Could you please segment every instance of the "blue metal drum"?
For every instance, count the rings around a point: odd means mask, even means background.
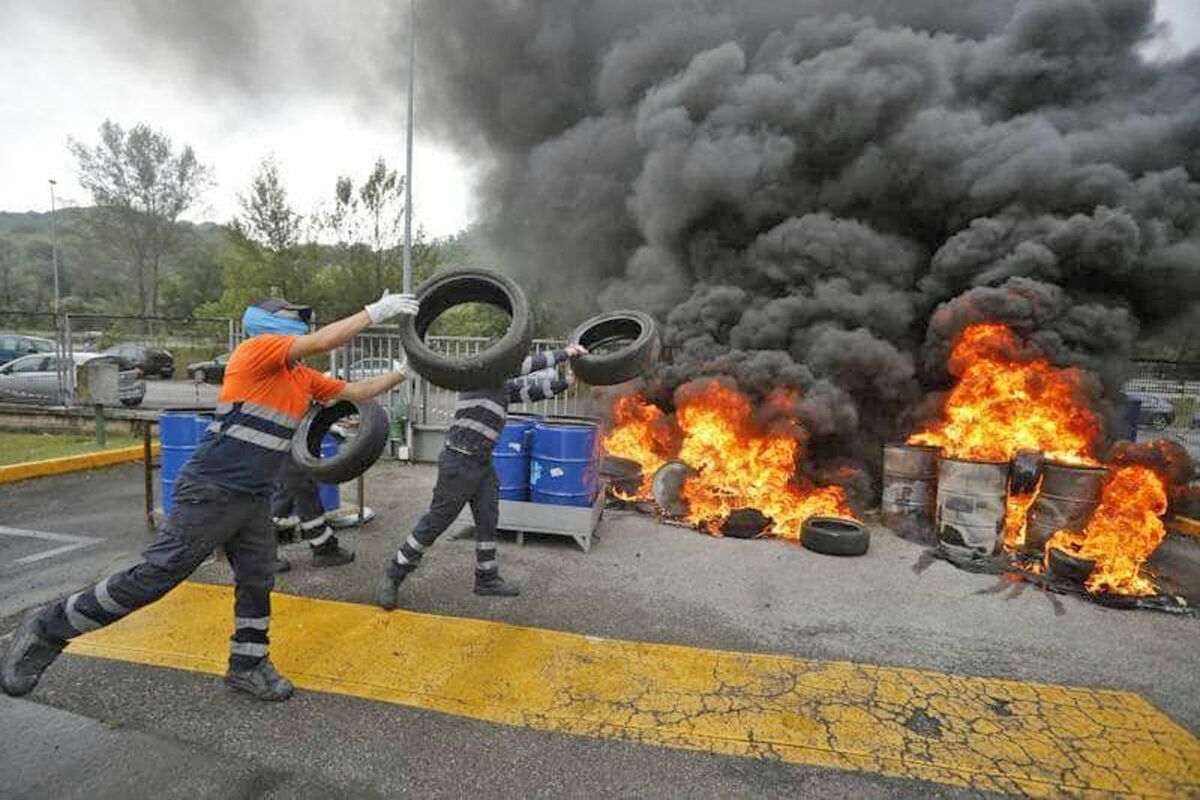
[[[196,444],[198,445],[203,442],[207,435],[209,426],[213,423],[214,417],[208,414],[195,414],[196,438]]]
[[[508,414],[505,426],[492,452],[493,463],[499,483],[499,495],[501,499],[524,501],[529,501],[530,469],[530,445],[534,426],[542,419],[541,415],[516,412]]]
[[[171,509],[173,500],[173,487],[178,473],[191,457],[197,447],[199,426],[195,413],[164,411],[159,416],[159,439],[161,451],[161,477],[162,507],[165,513]]]
[[[340,493],[340,488],[338,484],[318,483],[318,494],[323,510],[328,512],[337,510],[341,506]],[[323,459],[337,454],[339,443],[339,438],[327,433],[322,440],[321,455]]]
[[[600,437],[598,423],[589,419],[551,417],[535,424],[532,436],[530,474],[531,500],[536,503],[576,506],[592,506],[599,488]]]

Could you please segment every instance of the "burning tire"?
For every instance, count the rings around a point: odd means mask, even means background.
[[[579,325],[570,337],[570,343],[581,345],[589,350],[589,354],[572,360],[572,368],[579,379],[590,385],[601,386],[620,384],[643,375],[656,364],[661,353],[661,342],[657,325],[649,315],[639,311],[615,311],[596,316]]]
[[[378,402],[368,401],[341,401],[329,407],[314,407],[304,416],[293,437],[291,452],[293,460],[321,483],[343,483],[354,479],[366,471],[379,457],[387,445],[389,424],[386,412]],[[322,440],[334,424],[354,415],[358,417],[357,434],[343,442],[336,455],[326,458],[320,456]]]
[[[464,269],[439,274],[424,282],[416,291],[420,304],[420,314],[402,318],[400,337],[410,365],[419,374],[435,385],[458,391],[498,386],[517,373],[530,348],[533,329],[533,321],[528,302],[521,288],[508,277],[483,269]],[[463,358],[451,358],[432,350],[423,339],[436,318],[451,307],[472,302],[484,303],[500,308],[511,317],[509,329],[497,343],[476,355]]]
[[[860,523],[847,519],[828,517],[811,517],[802,524],[801,543],[806,549],[822,554],[840,556],[858,556],[866,553],[869,546],[869,533]]]

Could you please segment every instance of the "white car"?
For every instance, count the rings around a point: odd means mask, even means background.
[[[19,358],[0,367],[0,401],[37,404],[53,404],[60,403],[58,355],[37,353]],[[128,369],[119,371],[119,394],[121,403],[131,407],[141,404],[146,391],[145,383],[137,370]],[[72,353],[74,369],[97,359],[113,357],[97,353]]]

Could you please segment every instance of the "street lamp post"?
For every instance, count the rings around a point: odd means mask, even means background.
[[[51,202],[50,226],[51,236],[54,295],[54,324],[56,332],[56,367],[59,403],[67,403],[71,395],[71,384],[72,370],[67,367],[67,358],[70,352],[68,329],[60,315],[60,287],[57,245],[56,208],[55,187],[57,182],[53,179],[49,179]]]
[[[57,182],[53,179],[49,179],[51,202],[51,211],[50,222],[52,253],[54,296],[54,312],[57,317],[59,312],[60,300],[59,267],[57,249],[56,215],[55,187]]]
[[[415,47],[416,35],[415,0],[410,0],[410,20],[408,110],[406,147],[405,204],[405,233],[403,257],[403,291],[407,293],[412,292],[412,219],[413,209],[412,194],[413,152],[414,102],[415,82]]]

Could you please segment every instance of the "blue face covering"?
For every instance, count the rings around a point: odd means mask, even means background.
[[[304,321],[282,317],[255,306],[251,306],[246,309],[242,319],[243,330],[248,337],[252,337],[264,334],[303,335],[309,333],[309,327]]]

